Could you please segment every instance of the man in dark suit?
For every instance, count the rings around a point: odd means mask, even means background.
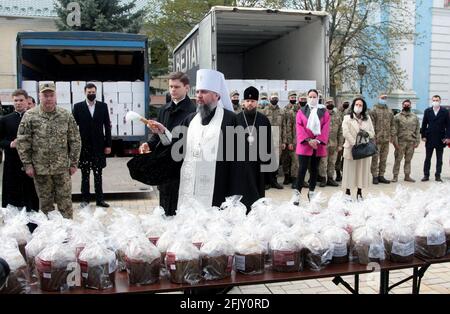
[[[35,189],[33,179],[27,176],[23,169],[23,165],[19,157],[16,145],[18,128],[23,116],[27,109],[27,92],[23,90],[19,89],[12,93],[15,111],[3,117],[0,121],[0,147],[5,151],[5,158],[3,174],[2,195],[2,207],[6,207],[9,204],[18,207],[26,207],[27,211],[34,210],[39,210],[39,201]]]
[[[450,119],[448,110],[440,106],[441,102],[441,98],[438,94],[432,97],[432,107],[425,109],[421,130],[421,135],[422,139],[425,143],[426,151],[426,156],[424,164],[424,176],[421,181],[429,181],[431,161],[433,151],[436,150],[436,165],[435,180],[441,182],[442,182],[441,175],[443,154],[443,150],[447,143],[450,142]]]
[[[169,80],[169,87],[171,99],[167,104],[160,109],[157,121],[164,125],[171,132],[175,127],[180,126],[185,119],[192,113],[196,111],[196,107],[191,101],[187,94],[190,88],[188,76],[182,72],[170,73]],[[175,215],[177,207],[179,186],[180,182],[178,177],[172,182],[164,184],[158,186],[159,190],[160,206],[164,208],[166,215]],[[140,148],[141,153],[157,153],[164,149],[164,145],[162,145],[159,135],[154,133],[148,142],[142,144]]]
[[[110,207],[104,200],[102,185],[102,169],[106,167],[106,155],[111,153],[111,147],[112,143],[111,134],[111,126],[107,104],[96,100],[96,93],[97,89],[94,84],[88,83],[84,89],[86,96],[86,100],[74,105],[73,114],[77,124],[78,124],[82,143],[79,165],[82,175],[82,182],[81,186],[82,198],[81,208],[89,205],[90,195],[90,189],[89,184],[90,170],[92,169],[94,176],[94,182],[96,198],[96,205],[103,207]]]

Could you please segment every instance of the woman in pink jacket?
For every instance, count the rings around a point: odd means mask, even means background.
[[[330,116],[324,105],[318,104],[318,90],[312,89],[308,91],[307,105],[303,107],[297,112],[296,121],[296,128],[297,140],[296,151],[299,161],[299,167],[297,187],[300,193],[303,186],[305,177],[309,162],[311,166],[310,172],[310,180],[308,198],[310,201],[316,186],[320,158],[327,156],[327,146],[330,128]]]

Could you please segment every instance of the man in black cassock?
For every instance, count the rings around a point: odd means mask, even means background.
[[[233,176],[232,195],[243,195],[241,201],[247,208],[247,213],[249,212],[253,203],[260,198],[265,197],[265,178],[264,165],[269,166],[271,159],[272,144],[271,127],[270,122],[266,116],[257,110],[259,93],[255,87],[251,86],[244,91],[244,110],[237,115],[236,120],[236,164],[234,168]]]
[[[9,204],[18,207],[26,207],[27,211],[39,209],[39,201],[35,189],[33,179],[27,176],[23,169],[23,165],[19,157],[16,147],[16,141],[18,128],[23,115],[26,111],[28,106],[27,101],[28,96],[26,91],[20,89],[13,92],[12,96],[13,98],[15,111],[3,117],[0,121],[0,147],[5,151],[5,157],[3,173],[2,194],[2,207],[5,207]]]
[[[160,109],[157,121],[166,127],[170,131],[184,122],[188,116],[196,111],[196,107],[191,101],[187,94],[190,88],[188,76],[182,72],[175,72],[170,74],[169,79],[169,89],[170,93],[168,99],[168,103]],[[160,206],[165,210],[166,215],[175,215],[178,201],[179,175],[166,183],[158,185],[160,202]],[[161,138],[155,131],[152,135],[149,141],[141,145],[140,150],[143,153],[161,154],[163,149],[168,149],[161,143]]]

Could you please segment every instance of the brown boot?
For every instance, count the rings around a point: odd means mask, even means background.
[[[411,183],[417,182],[415,180],[410,177],[410,175],[405,175],[404,181],[409,182],[413,182]]]
[[[393,182],[397,182],[398,180],[398,175],[394,175],[392,180],[390,181]],[[406,181],[406,178],[405,179]]]

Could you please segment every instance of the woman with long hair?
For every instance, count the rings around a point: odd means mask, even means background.
[[[351,195],[351,189],[357,189],[357,200],[362,199],[362,190],[368,187],[370,183],[370,174],[371,157],[363,158],[364,159],[354,160],[352,154],[352,149],[357,140],[358,134],[366,136],[370,139],[374,138],[375,134],[372,122],[367,112],[367,104],[363,98],[355,98],[352,103],[349,114],[344,116],[344,119],[342,125],[344,139],[345,137],[343,156],[344,160],[342,182],[342,186],[346,191],[346,195]]]

